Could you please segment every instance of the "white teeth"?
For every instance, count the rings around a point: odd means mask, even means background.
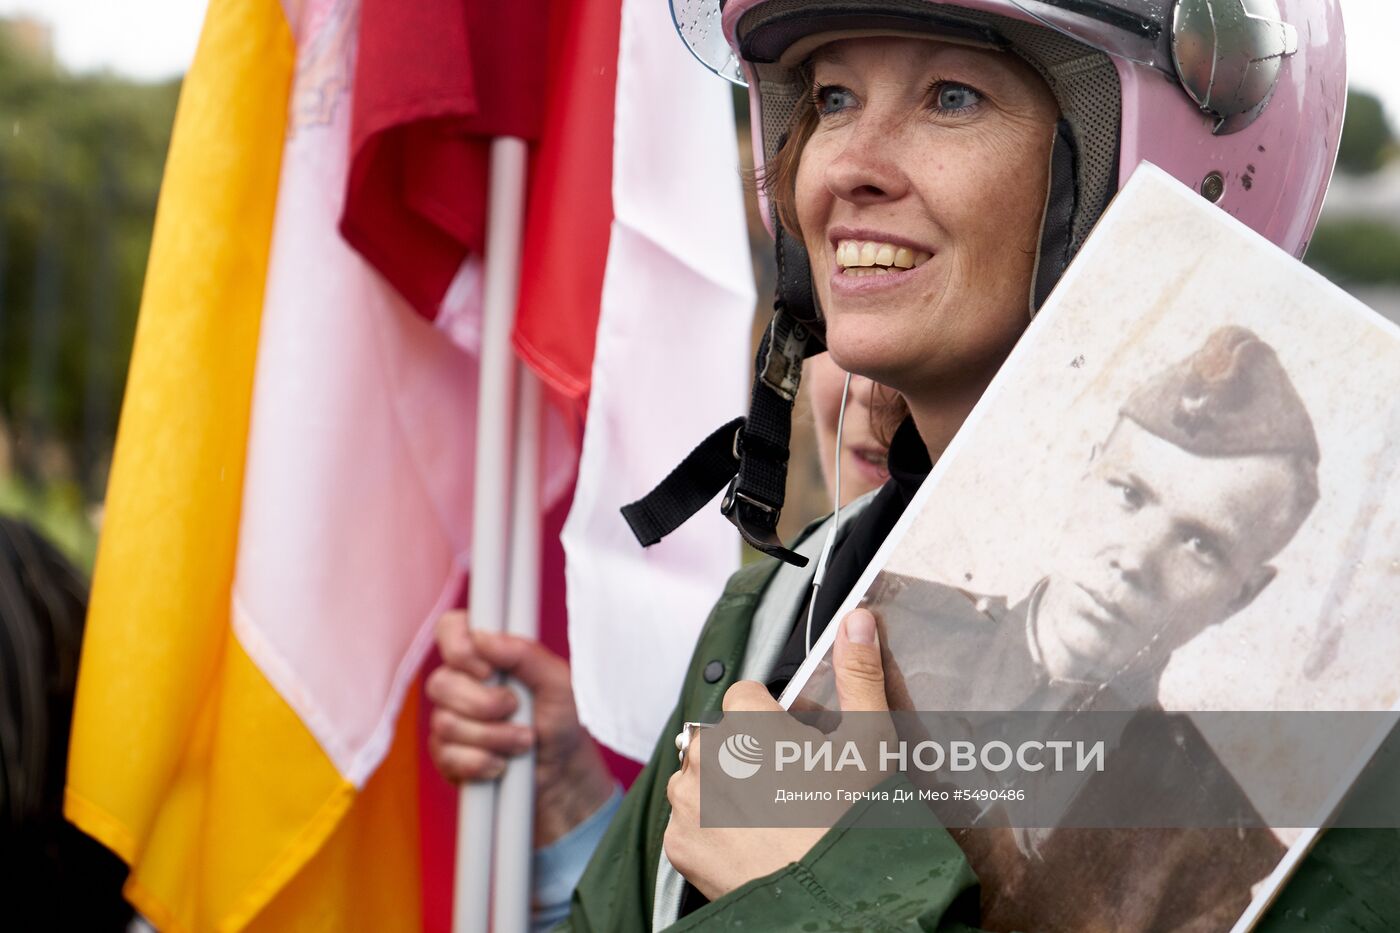
[[[873,241],[842,240],[837,243],[835,254],[837,264],[848,274],[857,274],[878,272],[888,274],[890,268],[905,270],[915,268],[931,258],[931,254],[892,244]]]

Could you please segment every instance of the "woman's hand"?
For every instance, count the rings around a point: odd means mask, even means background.
[[[568,663],[537,642],[506,635],[470,630],[467,612],[459,610],[446,613],[438,620],[436,638],[444,664],[427,677],[426,693],[433,705],[430,721],[429,750],[435,767],[453,783],[497,779],[504,771],[507,758],[536,749],[536,785],[535,846],[552,843],[597,810],[611,795],[614,782],[593,739],[580,724],[572,693]],[[533,725],[510,722],[520,703],[511,687],[490,682],[498,672],[516,678],[533,693]]]
[[[756,878],[767,875],[803,857],[828,830],[824,828],[701,827],[699,823],[701,730],[692,738],[681,769],[669,780],[667,794],[673,810],[664,838],[665,852],[674,867],[712,901]],[[868,610],[858,609],[847,615],[834,643],[835,678],[842,711],[886,711],[888,707],[875,618]],[[725,693],[723,711],[782,712],[763,685],[750,680],[736,683]],[[797,730],[823,738],[816,730],[793,722]],[[724,785],[741,793],[734,781]],[[733,813],[745,809],[736,801]]]

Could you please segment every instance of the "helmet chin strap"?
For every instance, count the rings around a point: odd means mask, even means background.
[[[773,318],[762,339],[756,356],[749,414],[725,424],[706,439],[650,493],[621,511],[642,546],[654,544],[690,518],[728,483],[720,511],[737,527],[745,541],[761,552],[802,568],[808,560],[784,546],[776,530],[785,497],[792,409],[800,383],[803,360],[825,349],[820,336],[820,319],[815,307],[808,256],[802,245],[779,227],[777,239],[778,288]]]
[[[1073,221],[1078,209],[1077,154],[1073,132],[1068,122],[1062,118],[1057,125],[1050,158],[1046,203],[1041,225],[1039,249],[1032,284],[1030,313],[1032,317],[1041,308],[1064,273],[1072,257]]]

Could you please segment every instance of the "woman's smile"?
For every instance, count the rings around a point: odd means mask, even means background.
[[[935,255],[932,248],[898,236],[867,229],[834,227],[828,233],[833,271],[831,285],[833,293],[852,296],[879,293],[905,286],[918,277],[919,270]]]

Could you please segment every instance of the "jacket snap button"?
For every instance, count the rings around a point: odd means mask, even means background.
[[[717,682],[723,677],[725,670],[724,664],[718,660],[713,660],[707,663],[703,671],[703,676],[706,682],[712,684]]]

